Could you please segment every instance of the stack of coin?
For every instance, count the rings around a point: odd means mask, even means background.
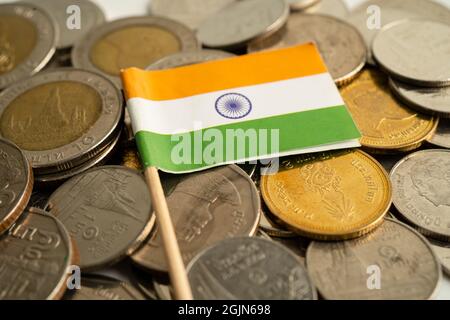
[[[26,80],[11,86],[1,93],[0,112],[0,136],[16,143],[24,152],[31,163],[35,173],[36,180],[41,182],[65,179],[87,168],[85,162],[105,156],[105,152],[111,152],[110,146],[116,143],[122,127],[121,122],[123,111],[123,98],[112,82],[100,75],[91,72],[69,68],[65,69],[50,70],[36,75]]]

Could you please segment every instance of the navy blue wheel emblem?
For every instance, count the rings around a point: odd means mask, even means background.
[[[252,105],[250,100],[242,94],[234,93],[229,93],[224,95],[223,95],[217,99],[215,106],[217,112],[222,116],[229,119],[240,119],[246,117],[250,113],[252,109]]]

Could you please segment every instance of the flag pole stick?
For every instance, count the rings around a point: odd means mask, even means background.
[[[168,207],[160,179],[157,167],[149,167],[145,169],[145,177],[151,196],[152,204],[156,213],[157,222],[163,242],[166,259],[169,269],[169,274],[174,294],[174,298],[177,300],[193,300],[192,293],[184,264],[176,237],[175,230],[170,216]]]

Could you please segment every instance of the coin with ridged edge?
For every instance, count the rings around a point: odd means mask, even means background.
[[[43,211],[34,209],[27,209],[24,215],[4,236],[0,237],[0,300],[48,300],[61,298],[67,287],[67,279],[69,275],[70,265],[77,263],[74,249],[67,230],[56,218]]]
[[[373,232],[359,239],[337,242],[312,242],[308,249],[306,258],[308,271],[321,296],[329,300],[419,300],[432,299],[435,295],[442,277],[441,267],[435,253],[426,239],[411,228],[400,222],[387,218],[384,223]]]
[[[3,91],[0,95],[0,136],[12,141],[21,148],[29,160],[37,175],[54,173],[70,169],[94,157],[115,138],[120,127],[119,122],[123,114],[123,99],[120,93],[113,83],[101,75],[87,71],[69,68],[63,68],[40,73]]]
[[[22,151],[12,143],[6,140],[0,139],[0,234],[4,233],[20,216],[27,205],[32,193],[33,183],[33,173],[30,165]]]
[[[395,98],[390,91],[387,76],[380,72],[374,69],[366,69],[351,83],[341,88],[340,92],[362,135],[360,141],[363,147],[372,152],[384,153],[402,151],[408,151],[416,149],[422,145],[424,141],[434,133],[438,124],[438,118],[418,113],[403,104]]]
[[[80,266],[83,271],[91,271],[107,267],[119,261],[126,256],[132,254],[149,234],[153,226],[151,204],[147,186],[143,177],[139,172],[125,167],[117,166],[104,166],[90,170],[69,180],[56,190],[49,198],[46,209],[64,224],[78,247],[80,254]]]
[[[185,26],[175,21],[161,17],[150,16],[146,17],[139,17],[127,18],[106,23],[87,35],[75,45],[72,51],[73,66],[103,74],[115,83],[117,87],[121,88],[120,70],[132,67],[137,67],[143,69],[162,58],[175,53],[200,49],[195,33]]]
[[[450,150],[438,149],[431,149],[414,153],[409,155],[400,161],[391,171],[391,178],[393,189],[393,203],[400,214],[410,224],[417,228],[423,234],[438,240],[450,241]]]
[[[317,300],[317,294],[306,270],[297,256],[291,251],[273,241],[254,237],[252,238],[237,238],[225,240],[211,247],[197,255],[187,267],[188,277],[192,287],[194,299],[201,300]]]
[[[346,150],[342,151],[302,155],[281,159],[279,173],[263,176],[261,180],[261,193],[266,204],[277,221],[301,235],[318,240],[340,240],[358,237],[373,230],[383,222],[383,218],[390,207],[392,198],[391,185],[387,174],[380,164],[367,154],[359,150]]]
[[[59,35],[56,23],[46,12],[32,5],[23,3],[0,4],[0,90],[18,81],[23,80],[41,70],[50,60],[54,53],[57,40]]]

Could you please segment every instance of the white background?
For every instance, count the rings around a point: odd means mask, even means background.
[[[91,0],[98,4],[104,11],[108,20],[111,20],[125,17],[139,15],[144,15],[148,13],[149,4],[151,0]],[[437,299],[443,299],[450,300],[450,278],[445,275],[440,287],[439,293]],[[364,0],[343,0],[347,5],[349,9],[350,9],[359,4],[364,2]],[[450,8],[450,0],[436,0],[436,1],[446,5]],[[0,3],[14,2],[10,0],[0,0]],[[124,275],[115,275],[121,277]],[[115,273],[113,270],[111,273]]]

